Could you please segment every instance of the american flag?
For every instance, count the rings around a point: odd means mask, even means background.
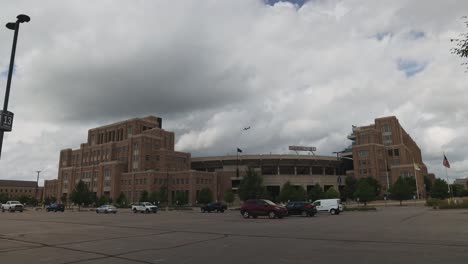
[[[446,168],[450,168],[450,165],[448,160],[445,155],[444,153],[443,167],[444,165]]]

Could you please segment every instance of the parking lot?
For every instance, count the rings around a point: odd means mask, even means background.
[[[407,206],[381,208],[376,212],[348,212],[338,215],[320,214],[315,217],[290,217],[283,219],[243,219],[237,211],[203,214],[198,211],[163,211],[156,214],[134,214],[125,210],[115,214],[98,214],[91,212],[80,212],[50,213],[38,211],[27,211],[23,213],[0,213],[0,263],[468,263],[468,210],[437,211],[422,207]]]

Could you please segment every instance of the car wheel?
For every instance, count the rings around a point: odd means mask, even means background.
[[[157,212],[157,210],[155,210],[152,212],[156,214]]]
[[[96,210],[96,213],[99,214],[99,210]]]
[[[224,213],[224,210],[220,210],[221,213]]]
[[[56,214],[57,210],[57,209],[55,209],[54,211]]]
[[[247,219],[248,217],[249,219],[250,215],[248,211],[244,211],[242,214],[243,217]]]
[[[274,219],[276,216],[276,214],[272,211],[270,211],[268,215],[268,216],[270,219]]]
[[[108,214],[108,211],[106,210],[103,212],[106,214]]]
[[[116,214],[117,212],[118,211],[114,211],[113,214]]]
[[[309,217],[314,217],[315,215],[315,213],[311,212],[309,213]]]
[[[133,209],[133,213],[137,213],[137,210],[135,209]]]
[[[6,212],[4,211],[6,210],[2,208],[2,213]]]
[[[149,209],[147,209],[146,208],[145,213],[149,213]]]
[[[201,208],[201,212],[204,213],[205,213],[205,209],[203,208]]]
[[[336,214],[336,210],[335,209],[331,209],[330,212],[330,214],[335,215]]]
[[[251,216],[255,219],[257,219],[259,217],[256,215]]]

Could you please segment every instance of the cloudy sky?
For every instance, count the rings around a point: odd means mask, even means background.
[[[2,2],[0,18],[0,97],[3,103],[13,32],[2,26],[21,13],[29,14],[32,22],[21,25],[9,106],[9,110],[15,113],[13,131],[5,135],[0,167],[0,179],[35,180],[37,170],[42,170],[41,178],[50,179],[57,177],[59,150],[67,148],[79,148],[79,143],[86,142],[87,129],[129,118],[153,115],[162,117],[164,129],[176,132],[176,150],[191,152],[193,156],[234,154],[238,145],[246,154],[263,153],[288,153],[288,145],[316,146],[320,155],[328,155],[349,145],[346,135],[351,132],[351,125],[370,125],[376,117],[395,115],[406,130],[420,146],[427,167],[439,177],[446,178],[442,160],[444,150],[451,164],[448,175],[452,178],[468,176],[468,72],[460,64],[464,61],[450,53],[450,39],[467,30],[461,17],[468,14],[468,1],[360,0],[293,0],[286,2],[271,0],[247,0],[225,1],[208,0],[108,1],[14,1]],[[251,130],[243,131],[244,126],[251,126]]]

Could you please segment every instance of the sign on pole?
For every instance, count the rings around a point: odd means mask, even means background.
[[[14,114],[12,112],[6,111],[1,111],[0,109],[0,131],[9,132],[12,130],[13,118]]]

